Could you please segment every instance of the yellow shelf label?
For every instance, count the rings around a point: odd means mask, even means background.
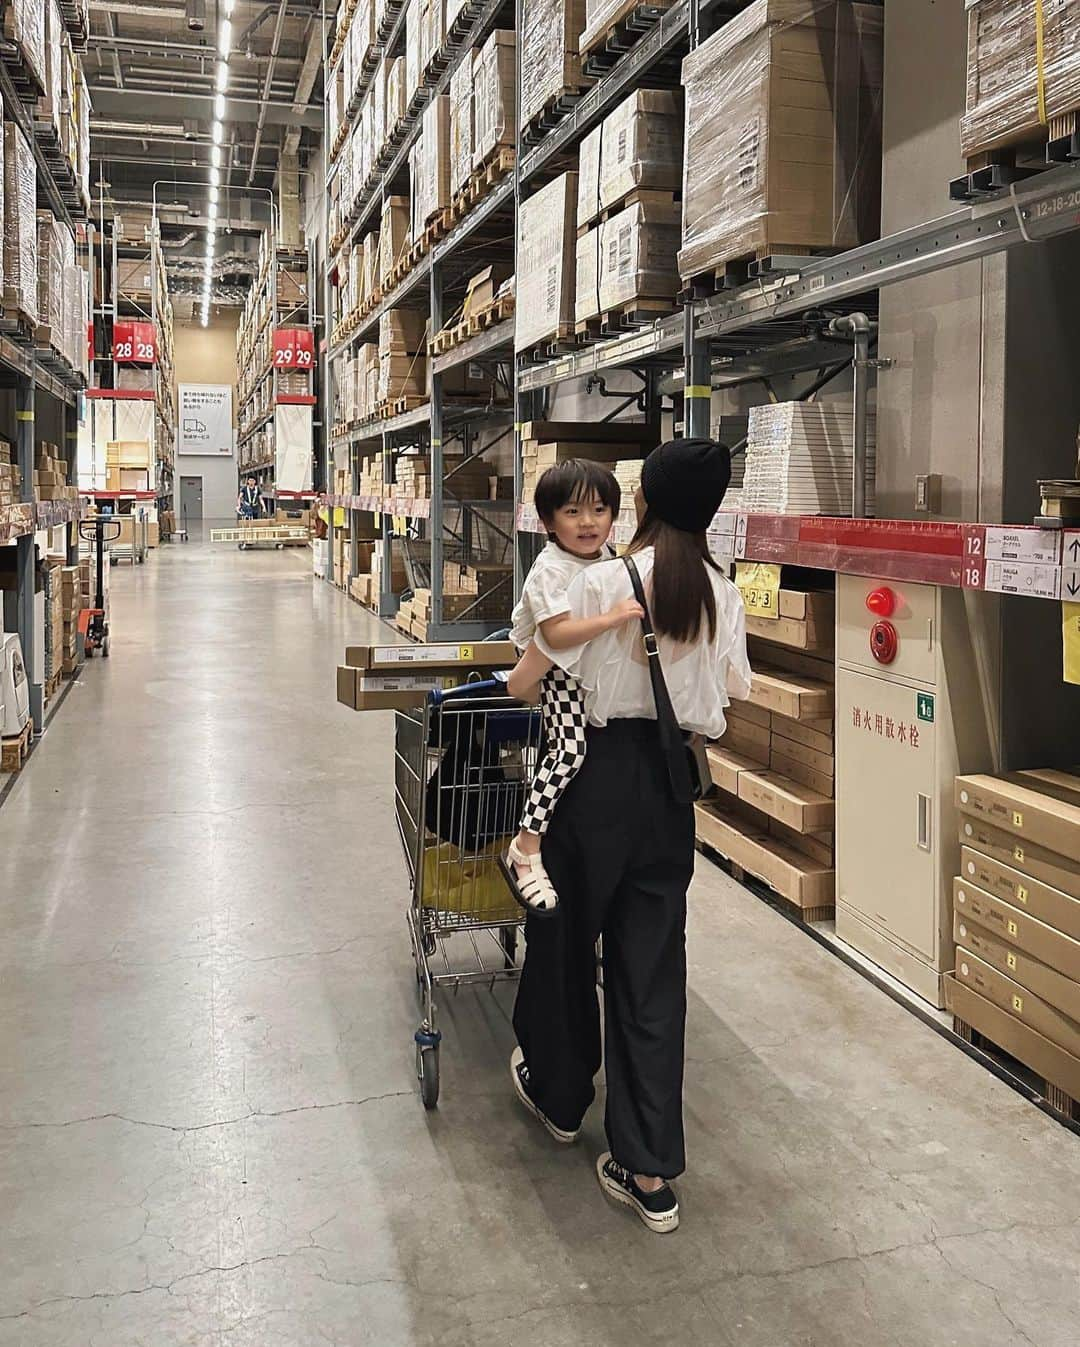
[[[772,619],[779,619],[778,597],[780,586],[780,566],[772,563],[744,562],[736,562],[735,583],[742,596],[747,616]]]

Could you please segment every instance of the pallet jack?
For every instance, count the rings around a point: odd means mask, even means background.
[[[100,649],[103,657],[108,657],[110,652],[108,619],[105,607],[104,582],[104,557],[105,543],[115,541],[121,534],[121,524],[107,515],[79,522],[79,537],[86,541],[93,541],[96,567],[94,605],[82,610],[79,619],[79,630],[83,637],[85,656],[90,657],[96,649]],[[115,529],[106,536],[106,528]]]

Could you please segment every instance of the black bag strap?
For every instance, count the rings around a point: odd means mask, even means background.
[[[655,704],[660,741],[665,757],[674,798],[681,802],[692,801],[694,795],[686,749],[686,740],[676,717],[661,665],[658,641],[652,625],[641,577],[631,556],[623,556],[635,597],[642,609],[641,625]]]

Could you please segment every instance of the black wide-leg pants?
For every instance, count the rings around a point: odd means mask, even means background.
[[[543,860],[561,901],[553,918],[526,918],[527,951],[514,1012],[514,1027],[530,1073],[530,1088],[537,1105],[558,1127],[577,1129],[595,1095],[593,1079],[601,1064],[601,1027],[596,984],[595,941],[603,935],[605,1060],[607,1090],[606,1129],[612,1156],[632,1172],[671,1179],[685,1168],[682,1103],[686,995],[685,898],[694,867],[693,809],[672,800],[655,721],[614,719],[605,729],[589,728],[584,765],[561,797],[543,843]]]

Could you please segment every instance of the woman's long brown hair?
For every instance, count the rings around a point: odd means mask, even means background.
[[[689,643],[699,639],[704,619],[709,641],[716,636],[716,606],[714,592],[708,570],[720,571],[709,552],[705,533],[691,533],[677,529],[647,512],[627,549],[627,554],[631,555],[651,546],[655,549],[651,581],[652,596],[650,614],[655,631],[676,641]]]

